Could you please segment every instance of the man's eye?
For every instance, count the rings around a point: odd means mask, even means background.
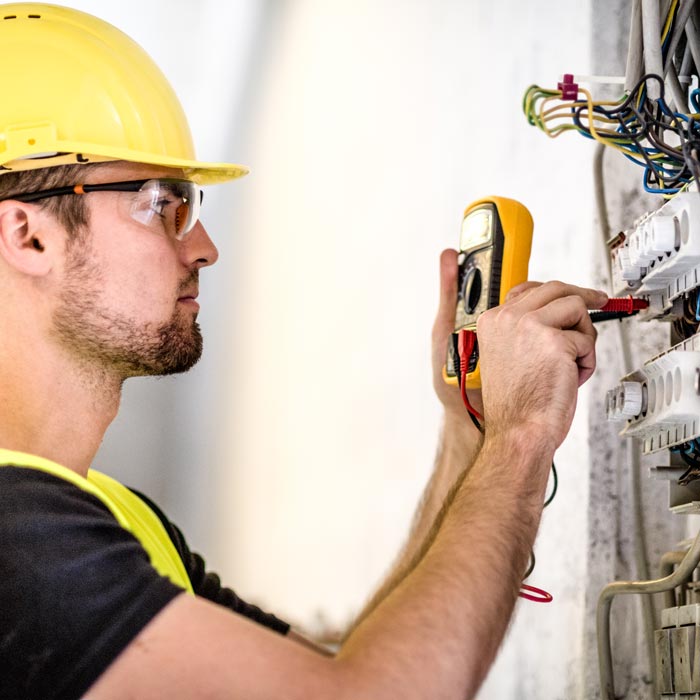
[[[168,205],[173,203],[172,199],[165,197],[164,198],[158,199],[152,206],[153,211],[160,216],[165,216],[165,210]]]

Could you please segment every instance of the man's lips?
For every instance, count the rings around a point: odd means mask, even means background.
[[[178,299],[179,303],[187,304],[189,306],[196,307],[196,309],[200,309],[199,304],[196,300],[198,294],[199,293],[196,291],[182,295]]]

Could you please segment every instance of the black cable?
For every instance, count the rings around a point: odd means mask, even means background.
[[[482,434],[484,433],[484,429],[483,428],[476,417],[469,411],[467,411],[468,414],[471,420],[476,427]]]
[[[602,322],[612,320],[619,320],[636,315],[640,311],[636,310],[631,312],[621,311],[591,311],[589,315],[592,323]]]
[[[531,550],[530,555],[530,559],[529,563],[528,568],[523,576],[523,581],[527,579],[534,569],[536,561],[534,552],[535,551]]]
[[[547,507],[553,501],[558,489],[558,477],[556,468],[554,462],[552,462],[552,468],[553,482],[554,480],[552,491],[548,498],[544,501],[543,508]],[[530,551],[530,560],[528,568],[523,576],[523,581],[527,579],[533,571],[535,567],[536,561],[535,555],[533,550]]]
[[[700,461],[696,459],[686,452],[681,449],[679,453],[684,462],[688,465],[695,468],[700,468]]]
[[[546,499],[544,503],[543,508],[547,507],[552,501],[557,493],[558,487],[558,477],[556,468],[554,462],[552,462],[552,466],[553,486],[550,496]]]

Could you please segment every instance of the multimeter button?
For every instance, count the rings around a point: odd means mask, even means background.
[[[481,271],[477,268],[471,268],[467,273],[464,282],[464,288],[463,298],[466,313],[471,315],[475,311],[480,301],[482,289],[482,278]]]

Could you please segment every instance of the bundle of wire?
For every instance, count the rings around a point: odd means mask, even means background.
[[[530,124],[539,128],[553,138],[566,131],[575,131],[623,153],[628,159],[644,168],[644,189],[649,192],[669,196],[679,192],[700,175],[700,90],[696,89],[687,94],[681,88],[673,61],[675,52],[679,48],[692,4],[688,3],[689,10],[680,13],[678,0],[672,0],[661,34],[661,58],[664,74],[675,77],[673,94],[670,100],[666,98],[666,84],[663,75],[647,72],[619,101],[595,101],[590,92],[574,82],[572,76],[566,76],[555,91],[534,85],[528,87],[523,100],[523,109]],[[690,55],[693,47],[684,46],[685,55]]]
[[[530,124],[539,128],[553,138],[566,131],[572,130],[622,152],[628,159],[644,168],[644,189],[655,194],[672,195],[684,189],[700,172],[700,107],[697,103],[700,91],[695,90],[690,94],[695,112],[688,115],[672,111],[664,98],[664,81],[659,75],[646,74],[637,84],[632,92],[619,102],[595,102],[588,90],[577,86],[577,92],[585,98],[562,101],[563,90],[545,90],[535,85],[528,88],[524,98],[523,108]],[[661,96],[654,101],[647,97],[647,81],[656,81],[660,87]]]

